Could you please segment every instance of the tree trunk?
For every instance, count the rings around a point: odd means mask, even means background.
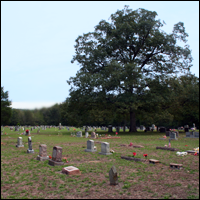
[[[129,132],[137,132],[136,123],[135,112],[132,110],[130,110],[130,127]]]

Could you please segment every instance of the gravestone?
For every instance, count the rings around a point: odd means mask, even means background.
[[[113,132],[112,129],[112,125],[109,125],[108,128],[108,132]]]
[[[155,130],[155,126],[156,125],[152,124],[152,129]]]
[[[62,173],[70,175],[80,175],[81,173],[79,169],[73,166],[69,166],[67,167],[66,167],[62,169]]]
[[[96,133],[94,132],[91,133],[91,138],[96,139]]]
[[[31,137],[28,137],[28,146],[29,150],[28,148],[27,153],[34,153],[34,150],[32,148],[32,142]]]
[[[150,131],[150,127],[146,127],[146,131]]]
[[[145,128],[143,125],[142,125],[140,125],[140,130],[143,130],[144,132]]]
[[[105,142],[102,142],[101,145],[101,152],[99,152],[99,154],[104,155],[110,155],[113,153],[110,153],[109,143]]]
[[[185,127],[187,128],[184,128],[185,133],[186,132],[189,132],[189,128]]]
[[[190,138],[190,132],[186,132],[186,137],[189,138]]]
[[[88,138],[88,132],[85,133],[85,138]]]
[[[36,159],[40,161],[44,161],[49,159],[49,156],[47,156],[47,145],[43,144],[40,144],[39,147],[39,154]]]
[[[160,131],[161,133],[165,133],[166,132],[166,128],[164,127],[160,127]]]
[[[18,137],[18,139],[16,147],[24,147],[24,145],[22,143],[22,137]]]
[[[177,140],[176,135],[176,133],[174,132],[170,132],[170,139],[172,139]]]
[[[194,136],[195,138],[199,138],[199,132],[194,132]]]
[[[60,165],[64,165],[64,162],[62,162],[62,147],[58,146],[54,146],[53,148],[52,159],[49,159],[49,163],[48,164],[53,166]]]
[[[118,127],[116,127],[116,132],[119,133],[120,128]]]
[[[94,149],[94,141],[92,140],[88,140],[87,143],[87,149],[85,149],[85,152],[95,152],[98,150]]]
[[[117,185],[118,184],[118,180],[117,171],[115,166],[112,166],[112,167],[109,172],[109,175],[110,185]]]
[[[78,131],[76,134],[77,137],[82,137],[82,131]]]
[[[170,133],[170,131],[166,131],[166,136],[169,137]]]
[[[27,133],[26,131],[26,136],[30,136],[30,131],[29,129]]]

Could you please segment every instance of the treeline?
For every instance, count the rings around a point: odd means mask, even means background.
[[[136,126],[142,125],[149,126],[154,125],[159,126],[176,127],[186,125],[192,126],[194,122],[198,128],[199,126],[199,78],[192,75],[187,75],[172,79],[165,82],[165,84],[156,84],[150,93],[143,94],[143,100],[145,103],[141,104],[136,113]],[[66,99],[63,103],[55,105],[51,107],[32,110],[12,109],[12,113],[9,125],[57,125],[60,123],[63,125],[81,126],[85,125],[104,126],[111,124],[114,126],[130,126],[129,117],[129,112],[121,108],[125,102],[118,102],[105,104],[102,102],[96,102],[91,99],[88,101],[75,101],[72,97]]]

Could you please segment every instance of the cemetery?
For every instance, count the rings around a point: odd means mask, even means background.
[[[199,193],[199,139],[198,135],[199,131],[195,130],[196,134],[189,131],[190,135],[184,130],[172,130],[173,134],[163,127],[161,127],[161,131],[154,130],[144,131],[144,127],[138,127],[138,132],[130,133],[119,128],[116,136],[116,129],[109,133],[109,128],[101,127],[90,128],[86,131],[84,128],[57,126],[47,127],[43,125],[38,127],[28,126],[15,129],[7,126],[2,128],[1,141],[1,194],[2,198],[31,198],[35,199],[42,198],[66,199],[67,198],[95,198],[99,199],[110,198],[173,198],[196,198]],[[166,140],[160,140],[164,135]],[[113,138],[108,140],[105,138]]]

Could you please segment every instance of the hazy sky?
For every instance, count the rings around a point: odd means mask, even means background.
[[[184,22],[185,29],[189,35],[187,44],[189,44],[192,51],[193,62],[192,73],[199,77],[199,1],[104,1],[79,1],[12,1],[1,1],[1,86],[4,86],[4,91],[9,91],[9,98],[12,102],[12,108],[18,108],[31,109],[51,106],[56,103],[62,103],[69,95],[70,86],[66,82],[71,76],[75,76],[79,68],[77,63],[71,64],[72,57],[76,54],[74,47],[76,38],[84,33],[93,32],[95,27],[102,19],[108,21],[109,17],[118,10],[122,10],[125,5],[129,5],[131,9],[135,10],[139,8],[143,8],[152,11],[156,11],[158,15],[157,18],[165,21],[166,25],[161,28],[166,32],[171,34],[174,24],[180,21]]]

